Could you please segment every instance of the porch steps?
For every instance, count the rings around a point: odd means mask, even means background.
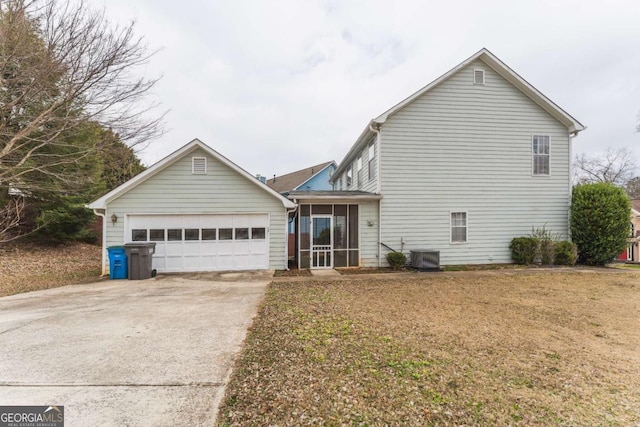
[[[334,269],[310,269],[312,276],[319,276],[330,277],[341,276],[339,272],[338,272]]]

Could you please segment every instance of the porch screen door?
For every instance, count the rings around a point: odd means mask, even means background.
[[[333,219],[331,215],[321,215],[313,216],[312,214],[311,229],[312,236],[311,255],[311,268],[333,268],[332,252],[333,246],[332,219]]]

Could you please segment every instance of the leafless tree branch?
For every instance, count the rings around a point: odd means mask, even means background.
[[[130,147],[144,145],[162,134],[164,114],[158,112],[158,104],[147,99],[158,78],[146,78],[141,71],[156,52],[150,50],[142,38],[135,36],[135,22],[122,26],[114,25],[107,20],[103,11],[93,10],[81,0],[0,0],[0,190],[13,186],[28,191],[49,191],[52,185],[50,180],[39,179],[45,175],[57,182],[57,190],[71,188],[75,178],[73,168],[66,168],[95,153],[102,147],[100,141],[70,142],[69,136],[90,121],[110,130]]]
[[[601,182],[612,183],[619,186],[625,186],[635,175],[637,168],[637,164],[630,149],[625,147],[616,149],[608,148],[601,155],[595,156],[589,156],[584,153],[577,155],[573,163],[575,181],[578,183],[588,183]]]

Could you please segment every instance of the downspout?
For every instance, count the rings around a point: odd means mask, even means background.
[[[571,241],[571,227],[570,220],[571,214],[572,192],[573,170],[573,139],[576,133],[568,132],[569,140],[569,179],[568,186],[569,184],[568,193],[568,206],[569,208],[567,213],[568,217],[568,223],[567,238]]]
[[[376,134],[377,162],[376,161],[377,175],[377,179],[376,190],[377,194],[381,194],[381,171],[380,167],[381,161],[381,135],[380,128],[381,124],[377,123],[372,120],[369,125],[369,129]],[[382,217],[381,200],[378,200],[378,243],[377,248],[378,252],[377,256],[378,260],[378,265],[379,269],[382,265],[381,260],[381,223]]]
[[[102,242],[101,247],[102,251],[101,261],[102,265],[101,270],[101,276],[105,276],[107,274],[105,266],[106,266],[106,236],[107,232],[106,223],[106,209],[102,213],[98,212],[98,209],[93,209],[94,214],[102,218]]]
[[[298,206],[296,202],[295,200],[292,202],[296,203],[295,207],[290,209],[288,208],[286,209],[285,220],[285,270],[289,271],[289,267],[288,260],[289,254],[288,250],[289,242],[288,244],[289,238],[288,228],[289,226],[289,214],[292,212],[296,212]]]

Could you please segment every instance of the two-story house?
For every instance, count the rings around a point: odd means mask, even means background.
[[[401,102],[370,121],[349,151],[332,178],[335,191],[364,191],[381,196],[375,234],[378,265],[387,265],[383,258],[390,248],[407,253],[411,250],[429,249],[439,251],[441,264],[498,263],[511,262],[508,246],[512,238],[530,233],[533,227],[543,227],[568,238],[571,179],[572,138],[586,127],[550,100],[486,49],[482,50]],[[367,258],[362,264],[371,265],[372,258]]]
[[[511,263],[508,246],[512,238],[530,233],[533,227],[543,227],[567,238],[571,187],[572,138],[586,128],[487,50],[482,50],[369,122],[331,177],[332,189],[318,190],[289,186],[284,193],[267,185],[197,139],[188,144],[88,206],[103,218],[103,248],[130,242],[155,241],[154,267],[161,271],[198,271],[285,268],[292,257],[300,268],[323,268],[386,265],[385,255],[392,249],[407,254],[413,250],[439,251],[441,264]],[[294,245],[286,244],[293,223]],[[107,265],[105,252],[103,270]]]

